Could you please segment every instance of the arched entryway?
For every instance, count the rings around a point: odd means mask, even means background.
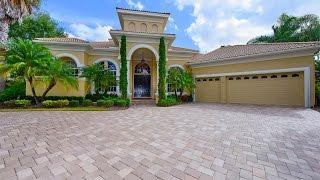
[[[153,51],[147,48],[137,48],[132,54],[131,59],[130,57],[131,73],[132,71],[131,76],[132,81],[131,82],[131,86],[132,98],[137,99],[155,98],[156,89],[157,85],[157,65],[156,56],[153,52]]]
[[[134,98],[150,98],[151,96],[151,70],[149,64],[145,62],[141,62],[135,66],[134,77]]]

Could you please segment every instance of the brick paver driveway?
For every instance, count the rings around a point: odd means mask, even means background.
[[[236,179],[320,179],[320,113],[307,109],[229,105],[190,104],[168,108],[146,107],[133,107],[127,110],[110,112],[14,112],[0,113],[0,179],[33,178],[46,179],[122,179]]]

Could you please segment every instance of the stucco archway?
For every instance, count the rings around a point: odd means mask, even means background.
[[[150,45],[144,44],[139,44],[134,46],[129,50],[129,51],[127,55],[127,60],[130,60],[134,52],[139,49],[143,48],[151,50],[155,56],[156,57],[156,61],[160,60],[159,59],[159,55],[156,49]]]

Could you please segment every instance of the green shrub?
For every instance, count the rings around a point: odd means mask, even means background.
[[[69,102],[69,106],[72,107],[79,107],[80,103],[79,100],[72,100]]]
[[[69,100],[60,100],[56,101],[57,103],[57,107],[65,107],[69,105]]]
[[[115,106],[124,107],[128,106],[127,105],[127,100],[125,99],[119,99],[121,98],[117,99],[114,101]]]
[[[25,82],[23,81],[21,82],[12,82],[6,83],[6,88],[1,92],[0,93],[0,102],[6,102],[4,101],[14,100],[18,99],[25,98],[25,91],[26,87],[25,86]]]
[[[15,100],[15,103],[16,107],[25,107],[23,108],[31,106],[31,101],[29,100]]]
[[[8,100],[10,101],[5,101],[3,104],[3,106],[8,108],[12,108],[16,107],[15,100]]]
[[[44,107],[49,108],[58,108],[65,107],[69,105],[69,101],[67,100],[59,100],[55,101],[51,100],[45,100],[47,101],[43,101],[42,104]]]
[[[93,104],[92,100],[86,99],[84,101],[83,99],[83,104],[82,105],[86,107],[88,106],[92,106]]]
[[[44,107],[49,108],[57,107],[57,102],[52,100],[45,100],[47,101],[43,101],[42,104]]]
[[[124,99],[126,100],[126,105],[128,108],[131,104],[131,100],[128,98]]]
[[[84,97],[72,96],[47,96],[42,100],[46,101],[44,100],[50,100],[54,101],[61,100],[66,100],[70,101],[74,100],[78,100],[80,104],[82,104]],[[32,101],[32,103],[34,103],[34,98],[32,96],[28,96],[25,98]],[[39,98],[41,98],[40,96]]]
[[[169,97],[165,99],[159,99],[157,105],[157,106],[164,107],[174,106],[175,105],[180,104],[180,103],[177,99],[173,98],[169,98]]]
[[[112,100],[97,100],[97,106],[104,107],[112,107],[114,105],[114,101]]]

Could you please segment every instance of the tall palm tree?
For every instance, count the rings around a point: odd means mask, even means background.
[[[42,100],[45,98],[48,93],[59,81],[61,83],[65,86],[63,87],[67,87],[71,86],[73,88],[78,89],[78,87],[79,87],[77,78],[72,74],[72,70],[67,64],[60,60],[55,58],[53,58],[48,64],[47,68],[43,70],[42,77],[41,77],[43,81],[46,85],[46,90],[43,92],[42,96]]]
[[[49,50],[43,46],[39,44],[34,43],[29,40],[25,40],[19,39],[14,41],[9,42],[9,48],[6,61],[6,64],[2,65],[0,69],[0,73],[9,75],[14,78],[19,79],[23,79],[28,82],[31,88],[32,94],[37,105],[40,104],[35,90],[35,86],[36,76],[39,76],[44,70],[48,68],[48,62],[52,60],[52,56]]]
[[[0,0],[0,43],[6,44],[8,39],[8,32],[10,23],[15,22],[13,21],[21,20],[23,17],[32,13],[34,9],[38,8],[40,6],[41,0]]]

